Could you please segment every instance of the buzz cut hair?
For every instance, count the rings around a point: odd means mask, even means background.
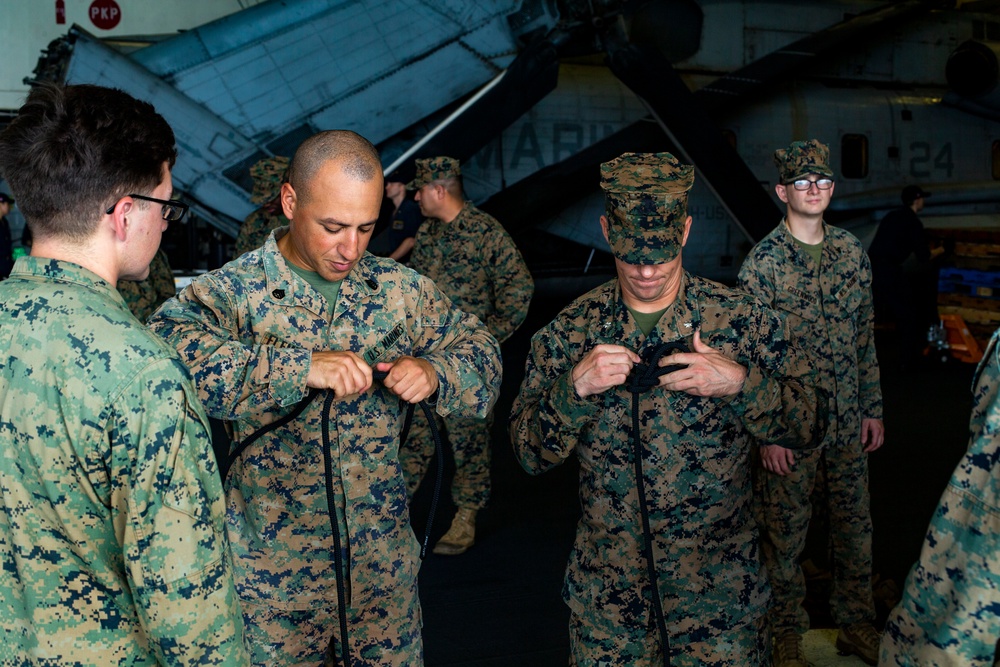
[[[382,178],[383,170],[378,152],[372,143],[357,133],[347,130],[327,130],[319,133],[305,140],[296,151],[289,167],[288,180],[300,202],[304,201],[308,195],[312,181],[322,166],[328,162],[337,162],[345,174],[356,180],[367,182],[377,177]]]
[[[434,182],[440,184],[448,193],[452,197],[460,200],[464,199],[464,190],[461,177],[450,176],[452,177],[440,179]]]

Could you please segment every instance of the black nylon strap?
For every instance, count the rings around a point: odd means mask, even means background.
[[[632,420],[632,452],[644,543],[643,548],[651,590],[655,619],[660,639],[664,665],[670,667],[670,653],[669,636],[657,582],[648,507],[646,496],[643,471],[640,433],[639,396],[657,386],[660,376],[687,367],[683,364],[670,364],[660,367],[659,362],[664,356],[673,351],[687,352],[689,348],[681,341],[674,341],[660,346],[655,349],[648,364],[635,364],[626,382],[626,386],[631,394]]]
[[[330,427],[331,412],[335,396],[334,392],[311,389],[308,395],[298,404],[294,410],[280,419],[259,429],[239,443],[228,458],[225,471],[221,471],[224,480],[233,465],[242,455],[249,446],[265,435],[287,424],[296,418],[322,393],[326,393],[322,414],[322,435],[325,479],[329,513],[334,545],[334,554],[341,646],[341,664],[345,667],[350,667],[346,593],[346,578],[343,560],[341,535],[337,524],[331,450]],[[435,445],[435,457],[437,461],[437,472],[432,500],[420,554],[421,559],[425,558],[441,492],[444,474],[443,445],[432,406],[426,400],[419,403],[427,418]],[[411,424],[415,403],[407,406],[403,427],[400,434],[400,448],[406,440]],[[336,666],[336,635],[331,637],[327,654]],[[389,374],[384,371],[373,371],[373,380],[383,382]]]

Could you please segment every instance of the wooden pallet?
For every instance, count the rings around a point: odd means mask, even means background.
[[[955,330],[967,330],[981,352],[994,332],[1000,325],[1000,228],[979,227],[975,228],[928,228],[927,233],[932,242],[943,243],[949,251],[942,258],[948,265],[939,269],[938,298],[938,312],[943,317],[959,317],[963,324]],[[966,345],[957,338],[953,342],[958,345]],[[960,335],[950,332],[950,336]]]
[[[933,242],[945,245],[949,250],[944,259],[951,265],[958,268],[988,271],[1000,271],[1000,229],[984,228],[927,228],[928,238]]]

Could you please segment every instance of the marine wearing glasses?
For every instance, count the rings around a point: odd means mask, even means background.
[[[130,194],[126,196],[134,198],[161,204],[162,205],[161,214],[162,218],[167,221],[174,222],[181,220],[189,210],[189,205],[183,202],[175,200],[164,200],[137,194]],[[104,212],[109,215],[112,214],[117,202]]]
[[[802,178],[784,184],[787,185],[792,185],[793,188],[798,191],[804,191],[808,190],[814,185],[820,190],[827,190],[833,187],[834,181],[829,178],[821,178],[813,180]]]

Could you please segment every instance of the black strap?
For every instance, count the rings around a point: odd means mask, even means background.
[[[421,546],[420,558],[423,560],[426,556],[429,540],[432,533],[432,528],[436,514],[441,493],[444,475],[444,460],[442,439],[433,409],[425,400],[419,403],[427,419],[435,445],[435,457],[437,461],[437,469],[432,498],[423,540]],[[409,404],[408,417],[404,424],[404,428],[400,438],[400,447],[404,443],[408,430],[408,426],[413,413],[413,404]]]
[[[294,410],[278,420],[259,429],[243,440],[238,445],[230,454],[226,462],[224,470],[220,470],[220,475],[223,481],[227,478],[228,473],[232,466],[242,455],[248,447],[261,437],[287,424],[299,416],[322,391],[317,389],[311,389],[306,397],[298,404]]]
[[[340,533],[335,508],[335,494],[333,480],[331,446],[329,426],[331,409],[335,396],[334,391],[327,391],[322,414],[322,433],[324,468],[328,505],[328,509],[334,544],[335,579],[336,583],[341,644],[342,667],[350,667],[350,654],[348,640],[347,602],[345,574]],[[334,664],[337,665],[335,645],[338,635],[334,634],[331,638],[328,652]]]
[[[641,394],[657,386],[661,376],[687,367],[683,364],[670,364],[660,367],[658,362],[671,351],[689,352],[683,341],[674,341],[660,346],[656,348],[648,364],[636,363],[626,381],[626,386],[632,396],[632,451],[644,544],[643,549],[650,584],[656,623],[661,642],[664,665],[670,666],[670,647],[664,611],[658,587],[653,550],[648,506],[646,498],[642,462],[641,439],[639,433],[639,399]]]
[[[337,523],[330,435],[330,422],[335,393],[327,389],[322,412],[322,436],[325,479],[329,513],[334,545],[334,556],[341,644],[342,667],[350,667],[350,655],[347,638],[348,634],[346,582],[342,550],[342,540]],[[427,419],[435,445],[435,457],[437,461],[437,472],[432,500],[420,554],[421,559],[425,558],[441,492],[444,473],[443,444],[432,406],[426,400],[419,403]],[[224,480],[233,465],[242,455],[249,446],[265,435],[287,424],[299,416],[315,399],[322,391],[312,388],[309,393],[291,412],[280,419],[259,429],[239,443],[227,460],[225,470],[220,471]],[[400,435],[400,448],[408,436],[415,405],[411,403],[407,407],[404,423]],[[336,666],[336,634],[330,638],[328,654]],[[373,371],[373,380],[383,382],[389,373],[384,371]]]

